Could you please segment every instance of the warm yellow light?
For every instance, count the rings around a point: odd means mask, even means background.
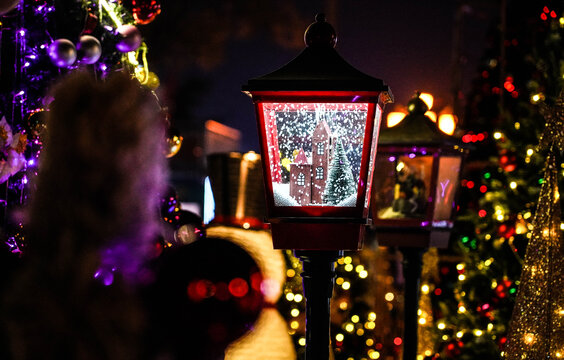
[[[564,27],[564,17],[560,17],[559,20],[559,22],[561,27]]]
[[[370,312],[368,315],[368,320],[371,321],[375,321],[377,317],[376,313],[374,312]]]
[[[490,266],[492,263],[494,259],[492,258],[490,258],[486,260],[485,259],[484,263],[486,266]]]
[[[528,333],[524,335],[524,342],[529,345],[535,342],[535,335],[532,333]]]
[[[459,313],[463,313],[466,312],[466,308],[465,307],[461,305],[461,306],[458,307],[458,311]]]
[[[290,278],[295,276],[296,273],[295,270],[291,269],[288,269],[286,273],[287,277],[291,277]]]
[[[437,114],[435,112],[431,111],[427,111],[424,115],[430,118],[431,120],[432,121],[436,123],[437,119]]]
[[[342,288],[345,290],[351,289],[350,288],[351,285],[350,282],[346,281],[348,282],[344,282],[342,285]]]
[[[243,159],[249,161],[256,161],[260,160],[260,156],[256,153],[252,151],[248,152],[243,155]]]
[[[364,334],[364,330],[362,328],[358,328],[356,332],[357,336],[363,336]]]
[[[354,268],[355,267],[351,264],[347,264],[348,265],[345,265],[344,269],[346,270],[344,271],[351,272]]]
[[[305,346],[306,344],[306,339],[303,337],[299,339],[298,342],[300,346]]]
[[[427,284],[423,284],[425,285],[422,285],[421,290],[423,294],[428,294],[430,289],[428,285]]]
[[[478,337],[483,335],[483,331],[478,329],[477,328],[474,332],[475,335],[478,336]]]
[[[461,331],[460,331],[456,333],[456,335],[459,339],[460,338],[465,334]]]
[[[339,308],[344,311],[345,309],[346,311],[348,307],[348,303],[345,301],[343,301],[339,303]]]
[[[530,218],[532,215],[532,213],[530,212],[526,212],[528,213],[523,214],[523,218],[526,219]]]
[[[291,315],[292,317],[296,317],[299,316],[300,312],[299,309],[292,309],[291,311]]]
[[[503,134],[500,132],[493,132],[495,133],[493,135],[494,139],[498,140],[502,138]]]
[[[344,278],[340,277],[338,277],[335,281],[337,285],[342,285],[344,282]]]
[[[345,330],[350,333],[354,331],[354,325],[351,323],[347,323],[345,326]]]
[[[532,156],[534,152],[534,149],[530,148],[526,150],[528,151],[526,152],[527,156]]]
[[[347,264],[351,264],[352,262],[352,258],[349,256],[348,256],[344,258],[344,263]]]
[[[424,318],[419,318],[419,324],[424,325],[426,323],[426,319]]]
[[[420,99],[424,101],[430,111],[432,109],[434,98],[430,93],[421,93],[419,96]]]
[[[424,353],[424,355],[428,357],[432,355],[432,351],[430,350],[426,350]]]
[[[504,215],[502,214],[498,214],[500,215],[497,215],[496,219],[501,222],[502,221],[504,220]]]
[[[396,170],[397,172],[401,172],[404,167],[405,167],[405,163],[401,161],[400,160],[396,166]]]
[[[515,181],[511,181],[509,185],[511,189],[516,189],[517,185],[517,183]]]
[[[445,323],[442,322],[437,325],[438,329],[443,330],[447,327],[446,326]]]
[[[355,271],[359,273],[364,270],[364,266],[362,265],[357,265],[355,269]]]
[[[465,280],[465,276],[464,274],[460,274],[458,277],[459,282],[460,281],[464,281]]]
[[[298,303],[302,301],[303,300],[303,296],[300,294],[295,294],[294,297],[294,301]]]
[[[514,124],[514,128],[517,130],[519,130],[521,125],[519,122],[515,122]]]
[[[368,276],[368,272],[366,270],[362,270],[359,274],[359,277],[364,279],[365,278]]]
[[[488,331],[492,331],[494,327],[493,323],[488,323],[487,328]]]
[[[366,322],[364,326],[366,329],[370,329],[370,330],[375,328],[375,322],[369,321],[371,322]]]
[[[369,357],[372,359],[376,359],[380,358],[380,353],[378,351],[372,350],[374,351],[369,351]]]
[[[390,112],[387,117],[387,127],[391,128],[397,125],[405,118],[406,114],[407,113],[399,112]]]
[[[446,134],[450,135],[454,134],[455,129],[456,127],[456,123],[455,116],[451,114],[441,114],[438,119],[438,126],[440,130]]]
[[[365,340],[367,341],[365,342],[367,346],[372,346],[374,344],[374,340],[369,338],[370,339]]]
[[[290,323],[290,327],[295,330],[299,328],[299,322],[297,321],[293,321]]]
[[[360,318],[359,317],[358,315],[354,315],[351,317],[351,321],[354,323],[358,323]]]
[[[464,263],[460,263],[456,265],[456,269],[460,271],[463,270],[464,270],[465,266],[465,264]]]
[[[293,301],[294,299],[294,294],[290,292],[285,295],[287,296],[285,296],[288,301]]]
[[[446,341],[447,339],[448,341],[448,336],[447,335],[443,335],[442,338],[442,340]]]
[[[393,301],[394,299],[394,294],[390,292],[389,292],[385,294],[385,300],[388,301]]]
[[[534,104],[536,104],[541,101],[544,100],[544,95],[541,93],[537,93],[539,94],[533,94],[530,98],[530,102]]]
[[[337,341],[342,342],[344,339],[344,335],[340,333],[336,335],[335,338]]]

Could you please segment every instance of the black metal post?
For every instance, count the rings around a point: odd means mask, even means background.
[[[404,310],[404,325],[403,360],[416,360],[417,356],[417,351],[418,341],[417,337],[418,329],[418,315],[421,271],[422,269],[422,256],[424,249],[418,248],[399,248],[403,256],[403,268],[405,281]]]
[[[295,255],[301,259],[303,267],[302,277],[304,293],[306,300],[306,360],[328,360],[330,351],[330,302],[333,291],[333,286],[335,275],[335,261],[344,255],[342,251],[314,251],[304,250],[302,251],[295,251]]]

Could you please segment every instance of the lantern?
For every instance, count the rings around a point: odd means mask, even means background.
[[[374,190],[372,194],[372,207],[375,235],[380,245],[390,245],[402,247],[418,247],[423,248],[431,246],[442,248],[447,246],[452,227],[455,207],[455,196],[457,191],[462,162],[466,151],[457,139],[442,132],[430,118],[424,115],[428,108],[418,94],[408,103],[408,113],[398,125],[381,130],[376,167],[378,171],[374,178]]]
[[[315,22],[305,32],[306,47],[295,59],[276,71],[248,81],[242,90],[252,97],[255,107],[262,153],[268,220],[271,224],[274,248],[314,250],[355,250],[360,248],[368,215],[372,174],[374,166],[380,121],[384,105],[392,101],[391,92],[382,80],[364,74],[347,63],[335,50],[336,33],[322,15],[318,15]]]

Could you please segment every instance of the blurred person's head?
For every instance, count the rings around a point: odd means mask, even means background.
[[[34,191],[31,196],[26,233],[27,248],[21,273],[15,277],[7,298],[9,344],[15,359],[43,358],[110,359],[135,359],[144,323],[144,315],[130,280],[135,280],[146,253],[151,248],[158,226],[159,196],[166,174],[163,152],[164,136],[164,122],[155,98],[128,74],[114,74],[102,82],[85,73],[75,73],[64,79],[54,87],[47,117],[45,134]]]

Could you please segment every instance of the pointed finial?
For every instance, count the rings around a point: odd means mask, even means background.
[[[310,24],[306,31],[304,35],[304,40],[307,47],[320,46],[335,47],[337,40],[337,36],[335,31],[333,27],[327,22],[324,13],[318,13],[315,18],[316,22]]]

